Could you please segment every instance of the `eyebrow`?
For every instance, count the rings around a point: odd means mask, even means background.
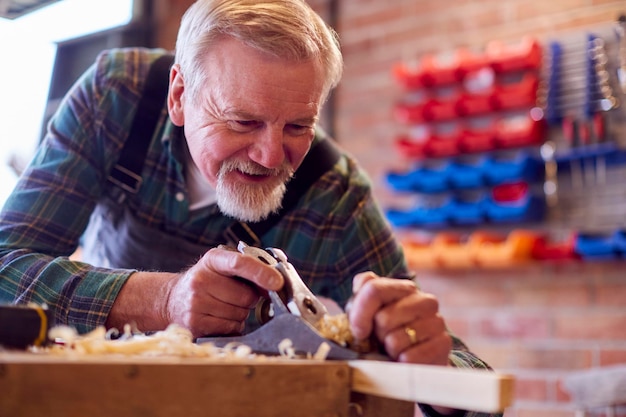
[[[232,117],[244,120],[263,120],[263,118],[253,114],[243,111],[231,111],[226,113],[226,117]],[[305,117],[297,119],[287,121],[287,124],[312,125],[316,124],[319,118],[318,116],[312,116],[310,117]]]
[[[317,123],[318,119],[318,117],[305,117],[307,118],[302,118],[291,121],[290,120],[288,124],[308,125],[313,125]]]

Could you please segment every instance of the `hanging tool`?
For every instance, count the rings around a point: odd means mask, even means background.
[[[588,87],[594,86],[594,91],[599,91],[602,103],[601,108],[606,111],[614,109],[619,107],[620,103],[613,91],[610,80],[610,74],[607,68],[608,61],[608,57],[605,46],[604,40],[600,37],[590,33],[588,36]],[[594,110],[589,103],[586,109],[588,113]],[[591,103],[591,95],[589,101]]]
[[[322,336],[317,327],[328,313],[326,306],[310,291],[282,250],[275,248],[262,249],[250,246],[240,241],[237,251],[256,257],[267,264],[276,268],[282,275],[285,281],[283,288],[279,291],[269,291],[271,306],[268,316],[262,319],[270,319],[256,330],[245,335],[228,337],[204,337],[196,339],[197,343],[212,343],[218,347],[223,347],[230,343],[247,344],[255,353],[277,355],[281,353],[279,346],[283,340],[287,339],[291,340],[291,347],[297,355],[314,354],[322,344],[326,343],[329,347],[327,358],[344,360],[355,359],[359,357],[359,353],[346,347],[340,345]]]
[[[548,73],[546,85],[541,86],[538,96],[538,107],[541,111],[538,113],[544,115],[548,126],[552,126],[559,125],[562,121],[563,117],[562,110],[559,108],[558,101],[561,94],[561,70],[563,50],[561,43],[555,41],[550,43],[547,67]],[[544,163],[544,180],[543,189],[547,206],[553,209],[558,208],[558,184],[557,165],[555,157],[556,149],[556,145],[554,141],[545,141],[540,148],[540,155]]]
[[[544,162],[545,170],[545,176],[543,189],[546,197],[546,202],[549,207],[556,207],[558,203],[557,167],[557,164],[555,158],[556,147],[553,141],[546,141],[540,148],[540,153]]]
[[[574,118],[569,116],[563,118],[562,125],[562,130],[563,136],[569,147],[569,153],[570,159],[569,163],[570,167],[570,174],[572,182],[572,186],[574,190],[579,191],[583,189],[584,185],[581,161],[577,160],[576,149],[579,139],[579,122]]]
[[[590,141],[590,128],[589,124],[591,119],[596,112],[593,101],[600,89],[600,75],[599,68],[602,68],[606,62],[606,55],[601,54],[601,49],[603,45],[602,39],[593,34],[587,34],[587,44],[585,50],[586,64],[585,68],[586,80],[585,96],[580,116],[581,118],[579,128],[576,132],[577,136],[573,138],[574,142],[580,151],[580,163],[583,168],[584,183],[589,187],[593,187],[594,183],[593,166],[589,158],[585,157]]]
[[[616,34],[618,39],[619,49],[619,66],[617,70],[618,79],[621,90],[623,94],[626,94],[626,15],[620,15],[617,22],[616,30]]]
[[[589,35],[589,57],[590,61],[589,78],[589,82],[601,93],[603,105],[602,111],[606,111],[614,109],[618,107],[620,103],[614,94],[610,81],[610,75],[607,69],[608,56],[605,47],[604,39],[594,35]],[[606,119],[601,113],[590,104],[589,100],[586,107],[586,114],[591,132],[587,143],[599,144],[605,142],[605,125]],[[604,185],[606,177],[606,163],[604,155],[600,155],[595,158],[595,183]]]
[[[545,86],[544,94],[539,94],[539,106],[545,106],[545,118],[548,125],[558,125],[562,120],[562,110],[559,102],[562,95],[561,74],[563,48],[559,42],[554,41],[549,44],[549,54],[547,67],[549,73],[547,77],[548,82]]]
[[[592,123],[593,131],[593,138],[596,144],[601,144],[605,142],[606,136],[605,116],[601,113],[597,113],[593,115]],[[605,156],[599,155],[596,159],[596,181],[598,185],[606,185],[606,161]]]

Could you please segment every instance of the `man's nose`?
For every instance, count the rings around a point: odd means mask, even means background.
[[[285,157],[284,145],[285,141],[283,129],[266,127],[256,139],[249,152],[250,159],[259,164],[267,168],[278,168],[283,164]]]

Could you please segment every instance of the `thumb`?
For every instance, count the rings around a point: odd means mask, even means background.
[[[352,287],[352,291],[353,295],[359,292],[363,286],[368,282],[379,277],[378,275],[371,271],[366,271],[368,272],[363,272],[356,275],[353,279]]]

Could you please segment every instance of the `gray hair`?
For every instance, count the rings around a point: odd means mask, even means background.
[[[202,65],[202,56],[215,40],[225,36],[234,38],[256,49],[287,60],[301,61],[310,59],[318,61],[325,72],[326,87],[324,99],[338,83],[343,73],[343,61],[336,32],[332,29],[302,0],[197,0],[184,14],[178,34],[175,59],[193,96],[206,78]]]

